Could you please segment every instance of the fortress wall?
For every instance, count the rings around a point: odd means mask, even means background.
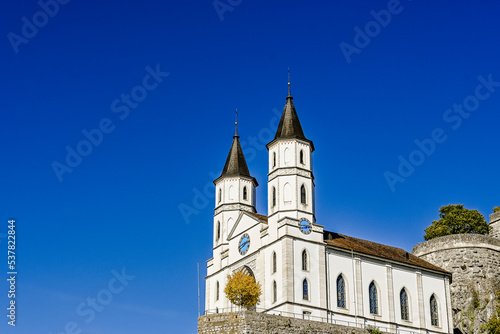
[[[216,314],[203,316],[198,319],[198,334],[296,334],[301,334],[305,333],[312,334],[367,334],[368,332],[364,329],[331,324],[314,321],[299,319],[248,311]]]
[[[464,333],[479,332],[479,328],[495,313],[496,299],[496,292],[500,287],[500,240],[491,236],[472,234],[459,234],[436,238],[426,242],[420,243],[414,247],[412,253],[417,256],[452,273],[452,284],[450,285],[454,326]],[[467,306],[474,305],[473,300],[477,300],[476,307],[468,308]]]

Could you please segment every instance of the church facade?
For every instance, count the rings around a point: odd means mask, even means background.
[[[216,194],[213,224],[213,257],[207,261],[205,309],[207,313],[234,311],[238,309],[225,297],[224,290],[228,276],[238,270],[244,270],[255,277],[262,287],[261,302],[256,306],[258,312],[313,319],[320,318],[324,321],[358,327],[370,325],[393,332],[434,333],[451,333],[453,328],[451,313],[450,290],[451,274],[401,249],[328,231],[315,219],[315,181],[313,171],[313,142],[304,135],[289,88],[289,92],[274,140],[267,144],[269,155],[268,192],[268,215],[259,215],[255,208],[255,189],[259,185],[249,172],[236,131],[222,174],[214,181]]]

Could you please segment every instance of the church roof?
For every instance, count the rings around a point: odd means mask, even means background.
[[[259,220],[261,223],[268,224],[268,217],[264,215],[262,215],[255,213],[249,212],[245,212],[248,214]]]
[[[293,97],[288,96],[277,130],[275,137],[275,139],[282,138],[293,138],[306,139],[304,134],[295,108],[293,102]]]
[[[236,132],[234,136],[231,148],[227,157],[225,165],[219,178],[222,177],[230,177],[241,176],[251,178],[255,185],[258,185],[257,181],[251,176],[239,141],[239,137]]]
[[[280,139],[285,139],[289,138],[300,139],[309,142],[314,150],[314,146],[312,142],[306,138],[302,129],[295,107],[293,103],[293,98],[290,93],[290,88],[289,93],[286,99],[287,99],[276,133],[273,141]]]
[[[381,244],[366,240],[356,238],[332,232],[324,231],[324,239],[327,244],[336,247],[365,254],[384,258],[390,260],[424,268],[452,275],[443,269],[432,264],[402,249]]]

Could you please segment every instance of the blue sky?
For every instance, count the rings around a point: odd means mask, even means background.
[[[232,141],[235,107],[239,112],[239,132],[250,170],[259,183],[257,203],[259,213],[266,214],[267,153],[265,145],[272,137],[287,94],[287,67],[291,67],[292,95],[306,136],[315,143],[316,221],[333,231],[411,250],[443,205],[460,203],[487,216],[500,203],[498,137],[500,122],[499,3],[491,1],[362,1],[310,2],[227,0],[213,1],[132,1],[91,3],[79,1],[20,1],[0,4],[2,94],[0,132],[3,160],[0,166],[0,243],[3,278],[7,275],[6,235],[8,218],[17,218],[17,328],[6,325],[7,281],[0,280],[1,333],[142,333],[195,333],[197,321],[197,261],[200,265],[203,308],[205,261],[211,257],[213,204],[212,181],[220,174]]]

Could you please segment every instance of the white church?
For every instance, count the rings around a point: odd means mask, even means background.
[[[453,329],[450,296],[451,273],[433,265],[401,249],[328,231],[315,219],[315,181],[313,171],[313,142],[305,137],[289,91],[275,137],[267,146],[269,154],[268,193],[268,216],[259,214],[255,210],[257,180],[250,175],[236,131],[222,174],[215,180],[216,198],[213,228],[213,257],[207,261],[206,294],[206,313],[238,311],[224,295],[228,275],[242,269],[255,277],[262,287],[261,301],[255,308],[260,312],[327,321],[333,323],[359,327],[373,325],[384,331],[408,333],[451,333]]]

